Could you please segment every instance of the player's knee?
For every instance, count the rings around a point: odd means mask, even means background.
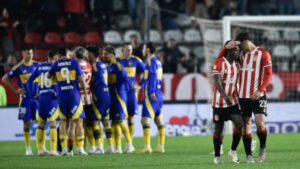
[[[263,122],[257,122],[256,125],[257,127],[257,131],[261,131],[264,130],[265,126]]]

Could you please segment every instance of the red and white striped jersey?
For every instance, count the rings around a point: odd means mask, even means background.
[[[92,96],[91,87],[92,71],[92,67],[90,63],[86,62],[80,62],[80,66],[82,70],[83,74],[83,76],[86,86],[88,94],[87,100],[84,96],[84,92],[82,88],[80,88],[80,92],[81,98],[83,105],[88,105],[92,104]]]
[[[212,106],[215,108],[226,108],[238,104],[238,92],[239,88],[238,83],[238,77],[240,65],[236,62],[234,60],[233,64],[231,64],[227,61],[225,57],[221,57],[216,60],[212,68],[212,74],[220,74],[222,77],[222,86],[226,94],[230,97],[233,104],[234,105],[228,105],[221,94],[220,93],[216,88],[214,85],[213,91],[213,95]]]
[[[239,98],[251,98],[251,97],[255,91],[259,90],[262,84],[263,84],[265,67],[266,68],[273,65],[272,64],[271,57],[268,51],[262,48],[258,47],[253,50],[253,51],[242,54],[240,60],[241,67],[240,72],[240,80],[239,78],[240,85]],[[262,95],[266,95],[266,89],[262,89],[263,91]]]

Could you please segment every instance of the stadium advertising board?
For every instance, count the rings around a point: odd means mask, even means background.
[[[193,136],[210,135],[213,130],[213,124],[211,120],[212,116],[212,112],[210,104],[199,104],[197,108],[198,112],[196,114],[196,108],[194,104],[164,104],[163,109],[164,114],[163,116],[166,128],[166,132],[167,136]],[[300,113],[296,110],[300,110],[300,103],[284,103],[268,103],[268,115],[266,119],[266,125],[268,129],[269,133],[281,133],[300,132]],[[0,141],[9,140],[23,140],[22,121],[17,120],[18,110],[17,108],[0,108]],[[142,127],[140,123],[141,119],[141,112],[136,116],[135,121],[136,126],[135,133],[135,137],[141,137],[143,132]],[[37,124],[33,123],[31,126],[30,132],[33,140],[34,138]],[[155,136],[157,135],[157,131],[153,121],[151,125],[152,129],[152,135]],[[257,132],[256,131],[255,125],[253,125],[253,133]],[[47,135],[49,135],[49,128],[47,131]],[[141,106],[139,106],[139,110],[141,111]]]

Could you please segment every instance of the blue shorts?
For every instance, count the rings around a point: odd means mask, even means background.
[[[157,101],[152,100],[150,96],[148,96],[147,92],[145,95],[145,100],[143,104],[142,113],[142,117],[148,117],[153,119],[161,115],[161,111],[163,103],[163,97],[161,92],[159,91],[160,92],[156,92]]]
[[[128,92],[127,93],[127,106],[128,114],[129,116],[133,116],[138,113],[138,104],[137,95],[135,91],[132,92],[132,91]]]
[[[80,96],[76,97],[72,96],[68,96],[64,98],[59,97],[59,115],[61,120],[65,120],[70,119],[75,120],[79,118],[85,118],[85,114],[83,109],[83,105],[81,101]]]
[[[126,91],[122,92],[118,92],[116,89],[112,89],[115,91],[111,91],[111,98],[110,115],[110,119],[113,120],[119,120],[126,119],[128,115],[126,104],[127,102],[127,95]]]
[[[96,94],[96,97],[94,97],[94,101],[93,105],[94,115],[93,119],[98,120],[109,119],[109,115],[111,103],[111,98],[109,92],[103,92]]]
[[[21,120],[25,121],[28,120],[36,120],[36,114],[38,111],[38,102],[36,100],[24,98],[21,98],[19,105],[19,114],[18,119]]]
[[[36,116],[37,121],[42,121],[40,122],[47,121],[48,118],[49,120],[50,121],[56,121],[58,117],[59,113],[58,104],[58,99],[56,99],[45,97],[40,97],[38,100],[39,106],[39,110]]]

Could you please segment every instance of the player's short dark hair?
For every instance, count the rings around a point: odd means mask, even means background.
[[[250,40],[250,34],[247,32],[241,32],[239,33],[238,33],[235,39],[236,40],[242,42],[246,40]]]
[[[150,42],[146,43],[146,48],[149,48],[150,52],[150,53],[154,53],[156,50],[154,46],[153,42]]]
[[[86,56],[87,58],[88,52],[84,47],[79,46],[75,48],[73,49],[75,50],[73,50],[75,54],[76,57],[81,60],[85,58]]]
[[[67,49],[65,46],[62,46],[57,49],[57,50],[59,54],[59,55],[63,56],[67,56],[68,47]]]
[[[115,55],[115,51],[113,47],[109,45],[108,45],[104,47],[104,51],[108,52],[106,53],[110,53],[114,55]]]
[[[29,45],[22,45],[21,48],[22,51],[31,50],[35,49],[34,48],[33,46]]]
[[[50,49],[48,52],[48,58],[50,59],[52,59],[56,56],[54,55],[58,55],[59,54],[57,50],[55,49]]]
[[[123,43],[122,47],[123,45],[123,49],[126,45],[127,46],[131,45],[131,43],[126,42],[124,43]]]
[[[226,41],[224,45],[226,45],[233,40],[229,40],[227,41]]]
[[[89,50],[87,51],[93,53],[95,56],[96,57],[100,56],[99,55],[99,47],[95,45],[89,45],[85,47],[87,48],[85,49]]]

